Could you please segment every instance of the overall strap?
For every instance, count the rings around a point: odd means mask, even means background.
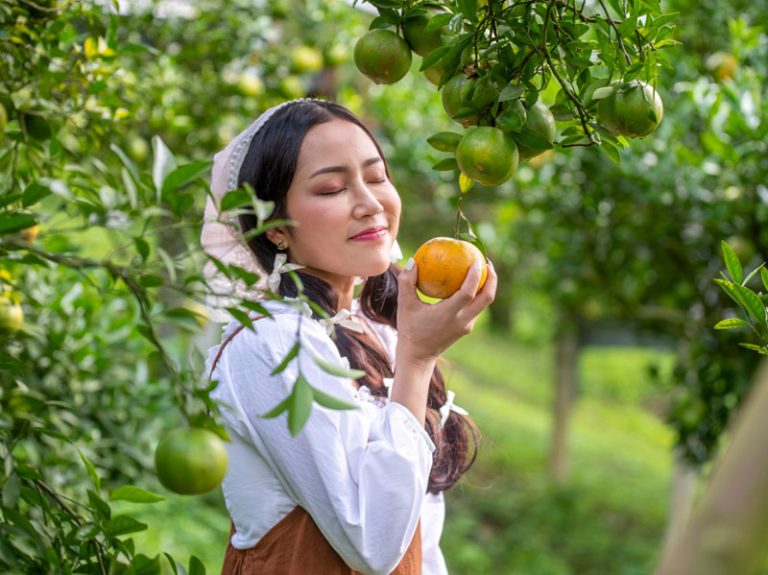
[[[219,347],[212,363],[209,374],[208,378],[211,379],[213,373],[216,367],[224,349],[231,340],[247,326],[241,324],[236,328],[233,331],[222,343]],[[264,318],[261,316],[253,319],[253,321],[257,321]]]

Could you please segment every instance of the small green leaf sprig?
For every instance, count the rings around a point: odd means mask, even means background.
[[[713,327],[720,330],[749,328],[755,335],[759,343],[742,342],[738,345],[764,355],[768,355],[768,273],[764,262],[745,276],[741,262],[732,247],[726,242],[722,240],[721,245],[723,258],[727,271],[727,275],[723,272],[721,277],[714,280],[737,305],[741,308],[743,317],[731,317],[723,319]],[[758,275],[760,276],[760,287],[755,290],[749,286]]]

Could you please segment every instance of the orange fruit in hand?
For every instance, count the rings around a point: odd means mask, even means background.
[[[415,253],[414,258],[417,268],[417,287],[425,296],[441,299],[448,298],[460,289],[471,266],[477,262],[481,263],[481,276],[477,291],[483,287],[487,278],[487,262],[481,251],[473,244],[469,242],[446,237],[436,237],[422,244]]]
[[[188,495],[205,493],[219,486],[225,476],[228,465],[228,453],[223,440],[213,432],[203,428],[179,428],[168,433],[159,443],[155,452],[155,463],[158,479],[166,488],[179,494]]]

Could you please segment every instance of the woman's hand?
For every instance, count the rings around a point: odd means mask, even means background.
[[[479,314],[491,304],[495,297],[497,282],[497,275],[489,261],[487,279],[481,290],[476,293],[480,280],[481,274],[480,264],[473,265],[468,272],[461,288],[454,295],[435,304],[424,303],[419,298],[416,291],[417,271],[415,264],[412,259],[399,276],[398,314],[397,319],[398,340],[397,361],[420,362],[432,362],[446,349],[461,337],[470,333]]]

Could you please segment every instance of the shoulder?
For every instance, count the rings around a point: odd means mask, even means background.
[[[268,362],[276,358],[280,361],[298,342],[303,350],[326,356],[335,355],[336,347],[323,325],[311,317],[311,311],[307,305],[301,302],[289,300],[265,302],[264,307],[270,312],[269,316],[252,315],[252,325],[244,326],[238,321],[232,321],[223,329],[222,342],[237,331],[228,346],[232,355],[248,354],[253,355],[255,351],[258,356]]]

